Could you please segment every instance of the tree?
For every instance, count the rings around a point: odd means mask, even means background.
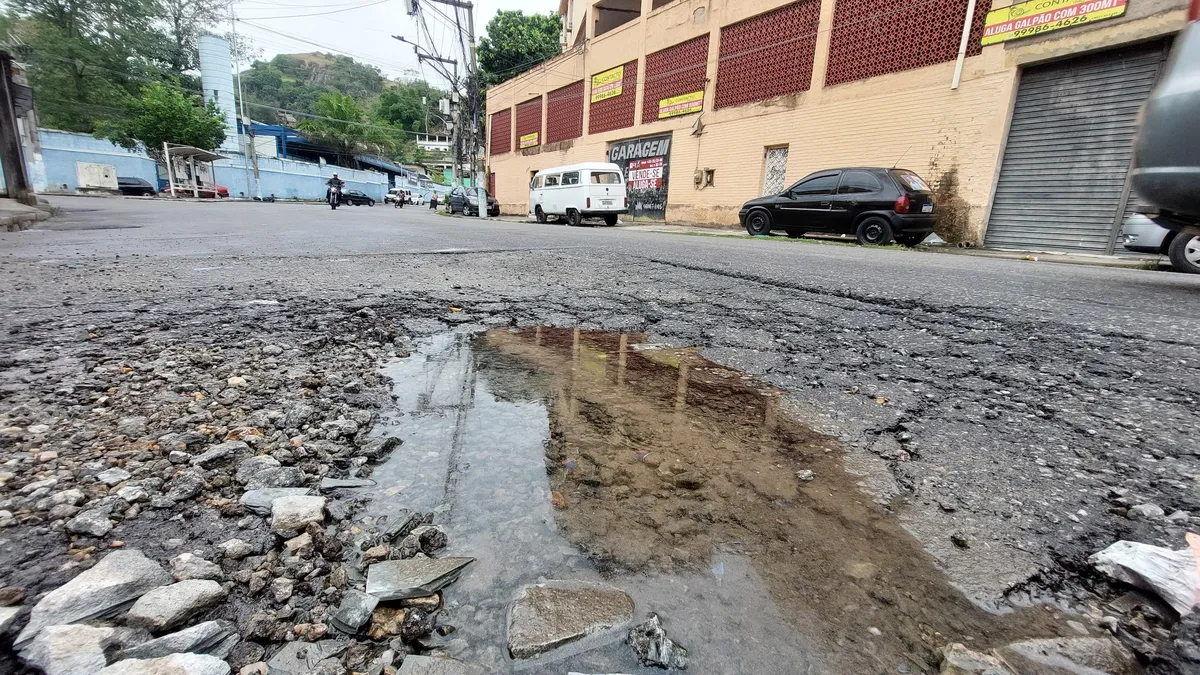
[[[225,138],[225,121],[222,113],[213,100],[201,106],[199,98],[187,94],[176,84],[155,83],[142,89],[140,98],[130,98],[123,117],[115,120],[100,122],[96,135],[131,150],[142,148],[152,157],[161,160],[163,143],[187,145],[207,150],[214,150]]]
[[[200,35],[210,32],[207,27],[223,23],[228,15],[232,0],[155,0],[160,4],[162,13],[167,25],[167,33],[170,39],[166,56],[172,75],[181,76],[186,72],[198,69],[198,42]]]
[[[413,131],[425,131],[442,128],[441,116],[437,109],[437,101],[448,97],[447,93],[437,89],[422,81],[400,83],[396,86],[381,93],[375,109],[376,118],[400,128]]]
[[[478,59],[485,86],[500,83],[561,53],[560,39],[561,29],[561,17],[556,14],[538,14],[526,15],[520,10],[499,11],[487,25],[486,36],[481,39],[478,49]]]
[[[163,38],[155,29],[156,11],[153,0],[16,0],[11,4],[16,14],[11,29],[14,35],[32,48],[28,76],[37,96],[40,117],[47,126],[74,131],[93,132],[98,120],[123,107],[127,98],[137,94],[140,87],[163,76],[161,65]]]
[[[313,140],[334,149],[338,156],[339,164],[346,164],[358,153],[389,154],[397,148],[396,135],[380,127],[367,123],[363,111],[351,96],[337,92],[328,92],[319,97],[313,107],[313,114],[321,116],[302,120],[297,127]]]

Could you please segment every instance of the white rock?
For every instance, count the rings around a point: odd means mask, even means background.
[[[253,553],[253,547],[247,542],[241,539],[233,538],[216,546],[225,557],[236,560],[241,559]]]
[[[272,522],[271,526],[273,530],[294,531],[301,530],[310,523],[321,523],[324,519],[324,508],[326,501],[325,497],[311,496],[286,496],[273,500],[272,505]]]
[[[116,491],[117,496],[126,501],[131,503],[135,503],[145,501],[149,499],[148,491],[139,486],[125,486]]]
[[[18,649],[31,640],[46,626],[76,623],[114,612],[153,588],[170,583],[171,577],[156,563],[137,550],[130,549],[112,552],[90,569],[83,572],[67,583],[47,594],[32,610],[29,622],[14,644]]]
[[[151,590],[136,601],[126,616],[126,621],[131,625],[144,627],[156,632],[174,628],[204,609],[222,600],[225,596],[225,591],[217,582],[209,580],[186,580]]]
[[[220,566],[192,553],[184,553],[172,558],[169,562],[172,573],[177,581],[193,579],[221,580],[224,576]]]
[[[27,663],[42,669],[46,675],[91,675],[105,667],[104,641],[112,637],[115,631],[111,628],[82,625],[60,625],[46,627],[27,646],[21,653],[21,658]]]
[[[42,434],[46,433],[50,429],[49,425],[43,424],[36,424],[28,427],[27,431],[32,434]]]
[[[107,485],[114,486],[131,478],[132,474],[126,470],[116,467],[114,467],[96,474],[97,479]]]
[[[187,653],[189,654],[175,654],[153,659],[129,659],[117,662],[97,672],[96,675],[229,675],[231,671],[230,666],[223,660],[214,656]]]
[[[1092,555],[1088,560],[1097,570],[1118,581],[1155,592],[1182,616],[1189,613],[1200,595],[1200,574],[1196,556],[1189,547],[1178,551],[1132,541],[1119,541]]]

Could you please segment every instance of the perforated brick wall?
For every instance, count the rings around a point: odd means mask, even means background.
[[[830,86],[884,74],[909,70],[956,59],[968,0],[836,0],[825,85]],[[982,49],[980,43],[985,17],[991,3],[978,1],[973,19],[967,56],[978,55]]]
[[[512,148],[512,108],[507,108],[492,115],[490,126],[491,130],[490,149],[490,155],[498,155],[511,152]]]
[[[624,64],[624,76],[622,82],[622,94],[618,96],[590,104],[589,135],[633,126],[635,120],[636,100],[636,94],[639,63],[637,59]]]
[[[516,136],[517,146],[519,149],[521,137],[535,133],[540,133],[542,121],[542,97],[534,99],[516,105]],[[539,134],[538,145],[545,141]]]
[[[730,107],[806,90],[810,87],[821,0],[806,0],[721,28],[715,108]]]
[[[703,90],[705,86],[709,39],[709,34],[701,36],[646,56],[646,75],[642,116],[644,123],[658,121],[659,102],[663,99]]]
[[[582,137],[583,131],[584,93],[584,81],[580,81],[552,91],[548,94],[547,103],[546,142],[550,143]]]

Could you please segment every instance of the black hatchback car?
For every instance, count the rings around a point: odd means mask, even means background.
[[[447,206],[450,213],[461,213],[468,216],[478,215],[478,205],[477,188],[465,188],[460,186],[451,191],[447,199]],[[489,193],[485,191],[487,198],[487,214],[492,217],[499,216],[500,210],[497,200]]]
[[[885,245],[894,240],[906,246],[916,246],[933,231],[935,219],[933,194],[929,185],[916,173],[908,170],[867,167],[851,167],[818,171],[805,177],[780,194],[766,196],[745,202],[739,213],[740,222],[751,235],[767,235],[773,230],[785,230],[790,237],[798,237],[808,233],[853,234],[860,244]]]
[[[156,193],[155,187],[145,180],[137,177],[118,177],[118,190],[122,195],[133,196],[144,196],[153,197]]]
[[[351,205],[363,205],[374,206],[375,200],[363,192],[358,190],[348,189],[343,189],[342,196],[342,202]]]

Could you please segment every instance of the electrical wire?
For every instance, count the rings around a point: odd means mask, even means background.
[[[348,7],[326,11],[310,13],[275,16],[253,17],[244,17],[238,20],[246,19],[255,20],[267,20],[284,19],[321,16],[355,10],[382,4],[390,0],[374,0],[374,1]]]

